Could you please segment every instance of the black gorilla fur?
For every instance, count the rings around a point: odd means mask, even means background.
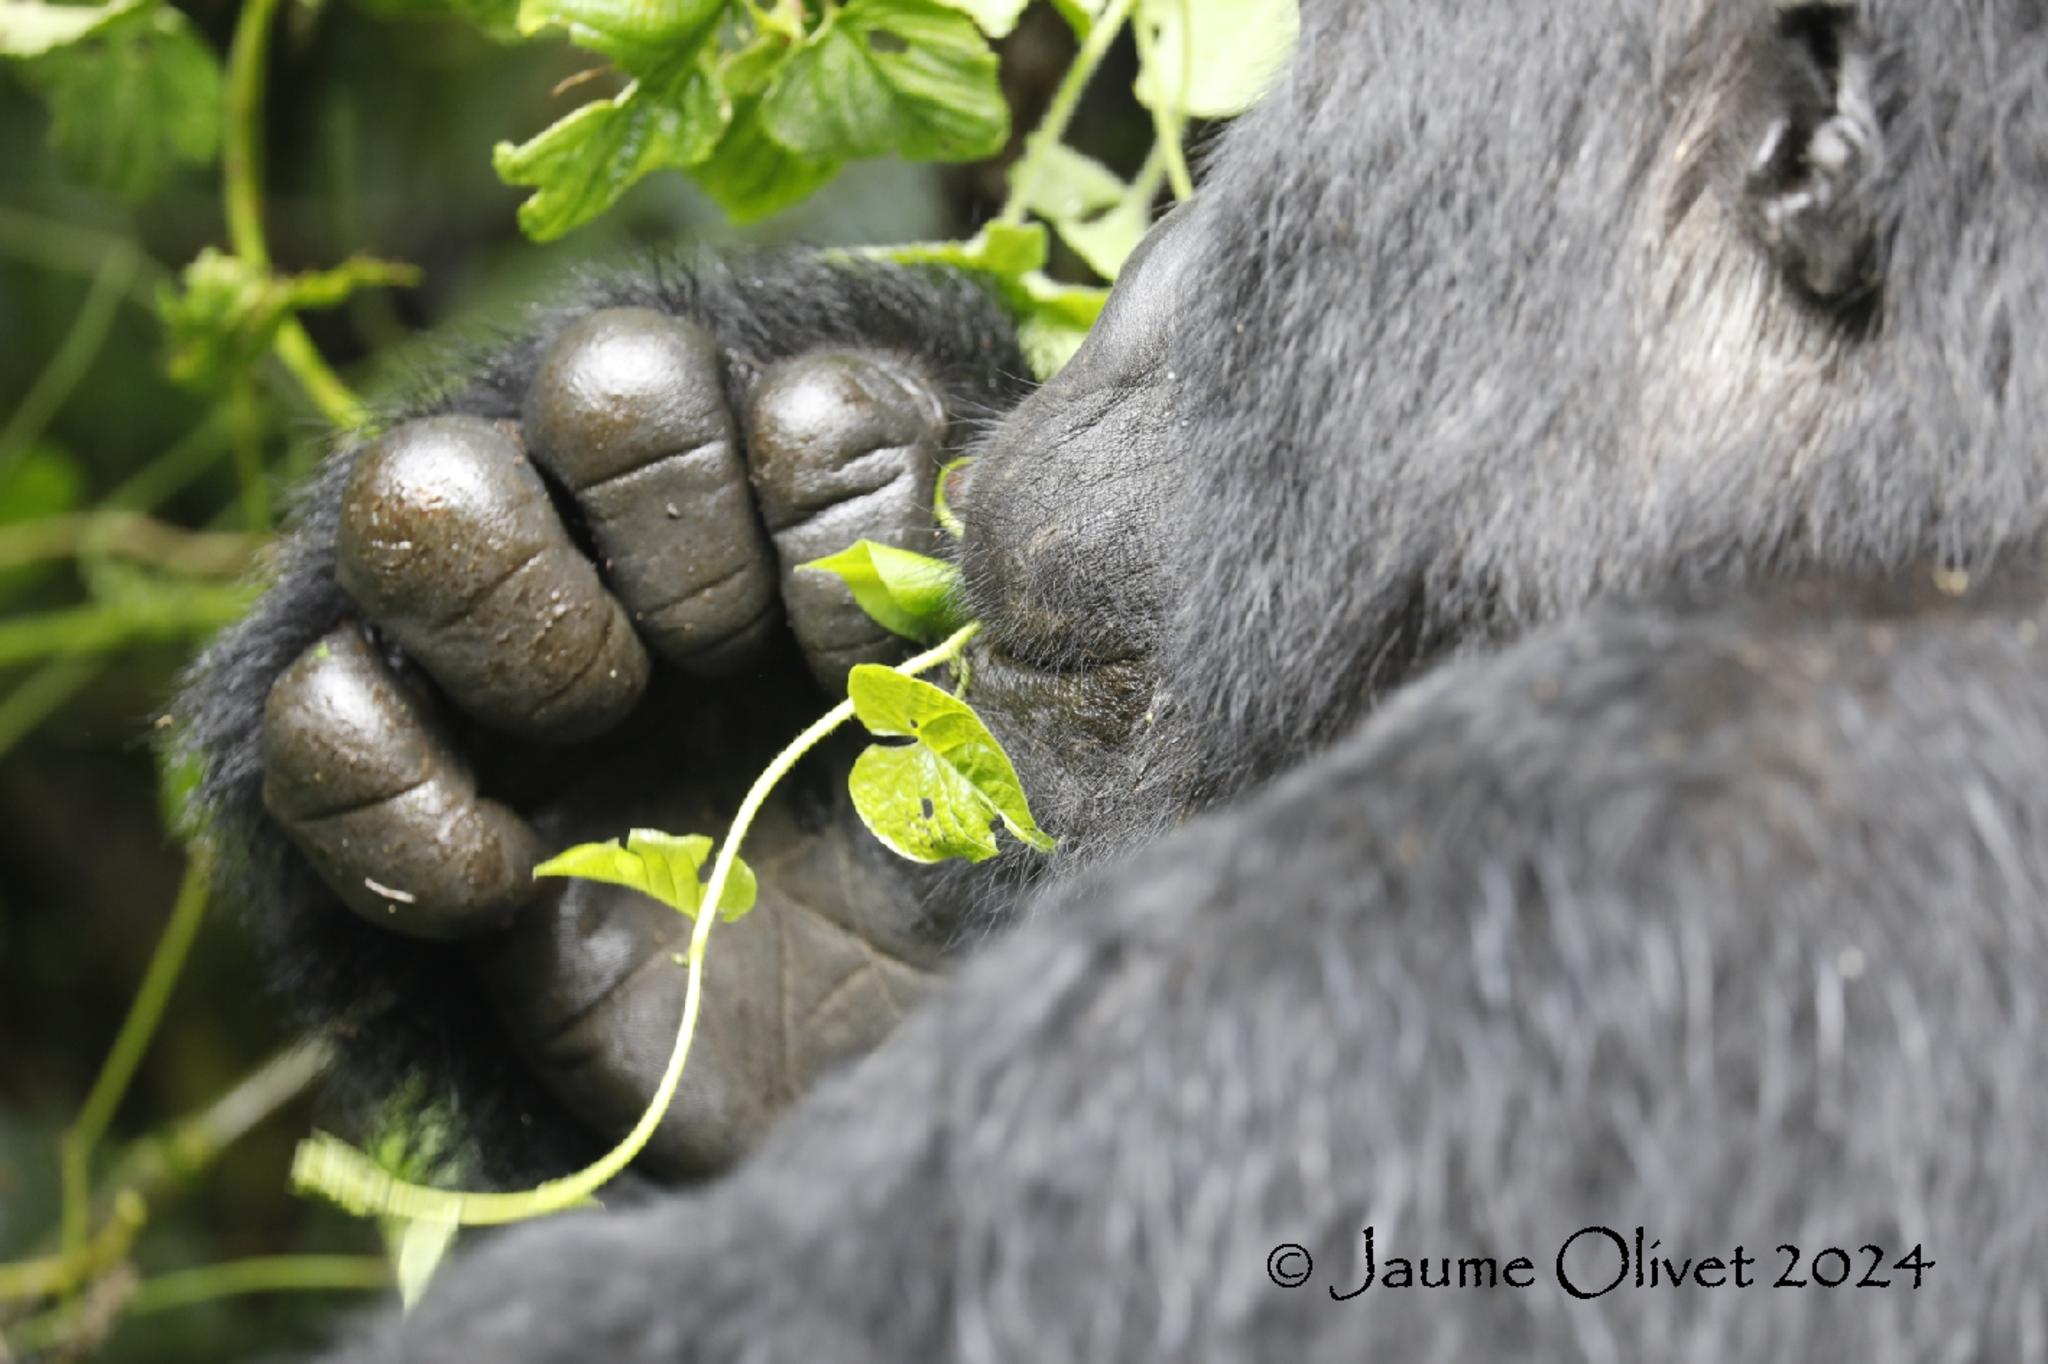
[[[1068,886],[858,1069],[825,1085],[725,1182],[639,1208],[516,1229],[444,1274],[402,1330],[394,1319],[338,1359],[907,1360],[1652,1359],[1678,1361],[2020,1360],[2038,1327],[2037,1259],[2048,1247],[2036,1174],[2048,1119],[2035,1085],[2048,1056],[2038,1011],[2048,873],[2048,708],[2041,603],[2032,586],[2019,604],[1933,612],[1829,601],[1687,614],[1604,611],[1418,682],[1358,735],[1250,802],[1199,821],[1111,872]],[[1673,1259],[1748,1251],[1764,1267],[1755,1287],[1624,1289],[1574,1302],[1552,1276],[1556,1249],[1587,1225],[1645,1229]],[[1369,1289],[1353,1301],[1369,1224],[1380,1256],[1529,1256],[1541,1275],[1529,1289]],[[1934,1263],[1921,1289],[1777,1289],[1782,1242],[1819,1252],[1882,1245],[1886,1268],[1918,1244]],[[1283,1242],[1307,1247],[1317,1267],[1304,1287],[1277,1288],[1265,1260]],[[1578,1269],[1588,1288],[1612,1275],[1612,1257]]]
[[[2048,731],[2037,558],[2048,513],[2042,393],[2048,390],[2048,9],[2033,0],[1862,0],[1854,5],[1648,0],[1572,6],[1308,0],[1295,62],[1268,99],[1220,137],[1198,200],[1157,231],[1081,356],[986,433],[961,498],[968,601],[989,627],[972,686],[1077,873],[1044,893],[875,1055],[804,1100],[742,1169],[695,1192],[511,1232],[445,1272],[403,1333],[386,1321],[347,1357],[997,1359],[1473,1357],[1718,1359],[2021,1359],[2043,1331],[2032,1266],[2048,1241],[2034,1170],[2048,1125],[2037,1091]],[[188,707],[223,826],[254,850],[268,909],[329,1010],[371,990],[401,998],[409,1066],[500,1052],[449,960],[347,919],[263,821],[256,719],[272,679],[348,609],[331,582],[337,469],[315,493],[279,590],[211,659]],[[762,359],[848,341],[920,358],[954,414],[1002,411],[1016,364],[976,294],[941,278],[782,261],[622,295],[700,318],[731,352],[736,411]],[[1776,1246],[1925,1248],[1926,1288],[1625,1291],[1582,1305],[1555,1288],[1328,1298],[1358,1282],[1359,1229],[1376,1225],[1382,1255],[1547,1255],[1584,1224],[1646,1225],[1676,1257]],[[918,881],[934,939],[973,933],[1008,896],[983,876]],[[486,1058],[478,1111],[489,1148],[553,1102]],[[530,347],[442,407],[516,416]],[[1262,1266],[1285,1240],[1318,1257],[1308,1288],[1278,1289]]]

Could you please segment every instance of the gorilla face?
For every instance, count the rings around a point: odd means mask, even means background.
[[[965,477],[960,505],[966,530],[959,555],[967,607],[986,627],[974,650],[974,700],[1010,748],[1042,820],[1067,839],[1067,856],[1099,855],[1130,840],[1171,799],[1146,736],[1157,719],[1159,653],[1181,598],[1172,574],[1175,544],[1188,533],[1179,496],[1194,473],[1181,441],[1180,384],[1167,359],[1186,291],[1197,286],[1204,253],[1190,207],[1162,219],[1128,261],[1096,327],[1065,369],[1021,403],[983,443]]]
[[[1920,558],[1974,573],[2031,542],[2047,487],[2022,395],[2039,392],[2048,367],[2012,342],[2039,329],[2048,272],[2012,174],[2043,159],[2015,110],[2009,52],[2036,27],[2025,6],[1635,2],[1574,8],[1407,3],[1309,7],[1293,66],[1269,97],[1221,137],[1198,200],[1162,227],[1082,355],[999,429],[974,473],[966,564],[996,655],[1039,665],[1081,715],[1119,715],[1102,661],[1118,659],[1151,717],[1109,761],[1092,726],[1067,744],[988,683],[1062,811],[1131,789],[1169,806],[1224,797],[1322,747],[1429,660],[1505,638],[1599,597],[1823,571],[1886,574]]]

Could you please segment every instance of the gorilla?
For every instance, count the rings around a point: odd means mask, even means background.
[[[804,562],[864,536],[955,558],[976,619],[968,695],[1006,745],[1060,854],[933,870],[896,862],[862,833],[843,793],[847,748],[810,757],[747,844],[762,903],[712,945],[700,1045],[645,1166],[679,1188],[499,1234],[445,1270],[411,1318],[370,1322],[339,1357],[673,1360],[1437,1358],[2022,1360],[2048,1352],[2048,1308],[2030,1268],[2048,1247],[2048,1205],[2031,1174],[2048,1132],[2038,981],[2048,970],[2048,660],[2043,657],[2048,269],[2048,7],[2037,0],[1614,0],[1571,6],[1308,0],[1291,66],[1207,155],[1201,193],[1153,229],[1075,360],[1033,392],[1004,317],[969,277],[809,254],[703,261],[592,281],[319,475],[262,603],[199,662],[180,708],[227,869],[295,1005],[343,1039],[342,1104],[425,1084],[474,1139],[469,1171],[500,1182],[560,1169],[630,1122],[655,1084],[681,1003],[680,918],[616,888],[529,883],[539,856],[635,824],[716,833],[764,758],[827,704],[852,665],[904,652]],[[974,458],[947,488],[965,529],[957,547],[931,524],[932,479],[958,449]],[[1530,1267],[1486,1286],[1436,1287],[1467,1261]]]

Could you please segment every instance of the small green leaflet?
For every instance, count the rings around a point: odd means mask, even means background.
[[[1043,380],[1058,372],[1079,349],[1107,300],[1108,289],[1059,283],[1036,271],[1021,280],[1024,303],[1020,306],[1019,339],[1033,373]]]
[[[701,63],[657,86],[636,80],[615,98],[588,103],[523,144],[497,143],[492,152],[493,169],[506,184],[537,188],[517,209],[520,228],[532,241],[550,241],[604,213],[630,187],[657,169],[694,167],[710,156],[724,134],[732,111],[717,89],[707,65]]]
[[[332,269],[290,276],[274,276],[237,257],[206,248],[183,270],[181,290],[168,285],[159,287],[156,306],[168,332],[169,372],[176,381],[200,388],[218,385],[253,363],[269,346],[283,320],[300,310],[334,307],[362,286],[412,286],[420,277],[418,267],[357,256]]]
[[[1142,194],[1090,157],[1059,143],[1045,147],[1025,205],[1048,221],[1065,241],[1098,275],[1111,280],[1152,223],[1150,196]]]
[[[849,587],[857,603],[868,615],[891,632],[922,643],[935,643],[956,631],[964,622],[953,601],[958,571],[953,565],[865,538],[839,553],[800,565],[799,569],[834,573]]]
[[[705,835],[676,836],[649,829],[635,829],[629,833],[623,848],[617,839],[575,846],[534,868],[534,876],[566,876],[624,886],[641,892],[695,920],[704,892],[703,873],[711,859],[713,840]],[[752,908],[758,895],[755,875],[743,860],[735,859],[719,910],[727,923],[738,919]]]
[[[980,272],[1002,277],[1019,277],[1043,267],[1049,254],[1045,226],[1036,223],[1016,224],[992,221],[966,241],[921,242],[868,249],[872,255],[900,264],[930,264]]]
[[[1141,103],[1185,116],[1219,118],[1242,113],[1266,90],[1296,40],[1299,29],[1298,0],[1140,0],[1135,17],[1143,60],[1134,89]]]
[[[524,0],[518,6],[517,29],[526,36],[554,26],[566,30],[573,44],[606,57],[633,79],[617,96],[585,104],[523,144],[499,143],[493,150],[493,168],[505,183],[537,189],[519,208],[520,227],[532,240],[552,240],[604,213],[633,185],[655,170],[692,168],[712,156],[733,117],[733,103],[721,85],[715,29],[729,6],[725,0]]]
[[[857,811],[869,830],[891,850],[908,859],[927,863],[957,857],[980,862],[998,852],[993,826],[997,819],[1018,839],[1040,852],[1051,852],[1056,842],[1036,826],[1010,758],[968,705],[940,688],[879,665],[863,664],[852,669],[847,688],[857,717],[878,737],[906,737],[915,741],[908,745],[870,746],[855,761],[848,784]]]
[[[690,168],[690,176],[737,225],[755,223],[803,200],[836,176],[841,164],[837,159],[809,159],[778,144],[763,127],[758,96],[736,99],[731,124],[722,141],[706,160]]]
[[[937,0],[852,0],[834,10],[791,56],[764,93],[760,111],[765,130],[783,147],[814,160],[852,159],[894,153],[911,160],[967,161],[996,154],[1009,138],[1008,108],[997,81],[997,59],[971,19]]]
[[[934,264],[985,274],[1008,310],[1018,321],[1020,341],[1035,375],[1042,381],[1058,371],[1079,347],[1107,299],[1107,289],[1058,283],[1041,272],[1048,253],[1047,229],[1043,223],[1012,224],[993,221],[966,242],[930,242],[871,249],[867,254],[901,264]]]
[[[48,16],[47,6],[0,4],[0,50],[18,56],[17,47],[39,53],[23,64],[23,74],[47,102],[53,117],[52,143],[66,165],[82,181],[131,199],[143,199],[160,189],[176,164],[205,165],[215,158],[223,119],[224,84],[217,56],[182,13],[167,6],[146,9],[125,5],[71,12],[100,16],[91,23],[69,27]]]
[[[383,1219],[381,1226],[386,1245],[386,1257],[391,1266],[404,1310],[410,1312],[424,1293],[433,1274],[452,1245],[458,1229],[456,1221],[424,1218],[410,1219],[394,1217]]]

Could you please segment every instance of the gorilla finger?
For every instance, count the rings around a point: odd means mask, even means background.
[[[278,678],[267,699],[263,732],[264,805],[350,910],[382,928],[423,939],[453,939],[497,929],[535,893],[530,871],[543,854],[526,822],[496,802],[479,799],[470,773],[431,725],[357,625],[347,623],[307,650]]]
[[[632,708],[647,680],[648,660],[621,607],[603,588],[595,569],[568,538],[539,475],[507,430],[479,418],[447,415],[398,426],[362,453],[345,489],[336,570],[343,589],[471,714],[495,727],[527,736],[565,740],[588,737],[612,726]]]
[[[758,500],[782,565],[782,598],[794,632],[815,675],[828,689],[842,689],[847,671],[860,662],[893,662],[905,654],[904,642],[866,616],[843,583],[829,574],[796,571],[800,564],[833,554],[864,538],[927,554],[935,552],[939,540],[931,509],[935,478],[943,460],[946,421],[943,403],[931,387],[902,361],[874,352],[818,351],[785,361],[765,374],[750,397],[748,420],[749,447]]]
[[[567,328],[549,347],[527,396],[523,423],[536,459],[570,489],[584,512],[610,582],[643,635],[660,654],[693,673],[727,672],[753,658],[778,625],[773,564],[755,517],[724,391],[717,345],[689,321],[630,306],[596,312]]]

